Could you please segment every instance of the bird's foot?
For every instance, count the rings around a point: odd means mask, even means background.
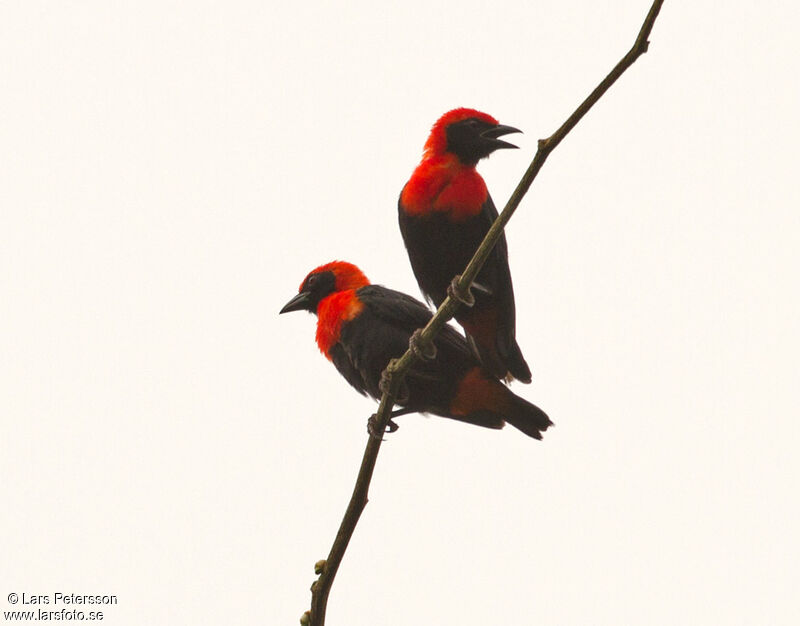
[[[381,439],[384,433],[380,432],[377,422],[377,413],[371,415],[367,422],[367,429],[369,436],[373,438]],[[390,418],[386,427],[385,432],[392,433],[398,430],[400,426]]]
[[[468,307],[472,307],[475,303],[474,297],[470,290],[462,291],[459,287],[459,283],[461,276],[457,275],[452,280],[447,289],[447,296]]]
[[[413,354],[421,360],[424,361],[430,361],[436,358],[437,350],[433,342],[430,342],[426,349],[420,345],[421,339],[422,329],[417,329],[412,334],[409,340],[409,347]]]
[[[384,394],[388,394],[390,390],[391,375],[390,370],[393,371],[395,370],[398,360],[393,358],[387,364],[387,365],[381,373],[381,376],[378,385],[380,391]]]
[[[385,394],[390,392],[390,378],[389,369],[396,360],[392,359],[385,370],[381,373],[381,377],[378,384],[379,389],[381,393]],[[404,379],[400,384],[400,386],[395,397],[395,402],[399,404],[403,404],[408,401],[409,395],[408,387]]]

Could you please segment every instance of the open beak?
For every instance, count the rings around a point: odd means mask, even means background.
[[[295,311],[307,309],[310,298],[309,294],[305,292],[301,292],[294,297],[280,310],[279,314]]]
[[[522,131],[513,127],[505,125],[497,125],[481,133],[481,137],[487,139],[494,149],[511,148],[515,149],[519,147],[503,140],[497,138],[505,135],[515,133],[521,133]]]

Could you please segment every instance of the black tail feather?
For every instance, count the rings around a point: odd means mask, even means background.
[[[499,332],[497,338],[497,354],[499,359],[503,361],[503,365],[511,376],[523,383],[530,383],[532,379],[531,371],[522,354],[513,332]]]
[[[553,423],[544,411],[535,405],[517,396],[512,394],[514,399],[512,409],[509,414],[505,416],[506,421],[513,426],[527,435],[536,439],[542,439],[542,432],[546,431]]]
[[[500,333],[497,338],[497,345],[493,347],[480,344],[476,339],[467,332],[466,337],[469,345],[474,355],[481,363],[485,369],[498,379],[509,381],[515,379],[528,385],[532,380],[531,371],[522,354],[521,349],[513,336],[505,338]]]

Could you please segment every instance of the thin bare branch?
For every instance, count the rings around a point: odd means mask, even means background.
[[[559,128],[548,138],[539,140],[535,156],[504,208],[492,226],[458,281],[456,290],[460,294],[466,294],[507,224],[549,155],[611,86],[648,48],[648,39],[664,0],[654,0],[632,48]],[[333,581],[356,525],[368,501],[368,490],[382,441],[375,437],[369,437],[352,496],[327,559],[318,580],[312,584],[312,601],[310,615],[310,626],[324,626],[327,602]],[[409,348],[399,359],[393,359],[385,370],[389,381],[388,389],[382,396],[375,420],[376,432],[385,432],[397,393],[406,374],[417,359]],[[452,318],[459,303],[448,296],[419,336],[419,347],[423,350],[429,347],[446,322]]]

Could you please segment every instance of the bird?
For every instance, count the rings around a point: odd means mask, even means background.
[[[499,149],[518,148],[499,137],[522,131],[510,126],[502,125],[492,116],[470,108],[456,108],[442,115],[434,124],[424,146],[423,157],[402,189],[398,202],[399,225],[414,275],[425,298],[438,308],[449,294],[458,299],[458,292],[450,288],[455,278],[464,271],[498,214],[485,182],[476,169],[477,162]],[[531,371],[516,340],[515,300],[508,260],[506,237],[502,234],[473,284],[473,292],[463,299],[455,315],[457,322],[463,327],[471,347],[486,369],[496,377],[508,381],[516,379],[524,383],[531,383]]]
[[[362,394],[380,400],[383,388],[382,374],[390,360],[403,355],[415,330],[425,326],[433,315],[425,304],[406,294],[371,283],[357,265],[344,261],[333,261],[313,269],[304,279],[297,294],[281,309],[280,313],[304,310],[317,315],[316,342],[320,350],[352,387]],[[453,326],[445,325],[434,340],[435,354],[426,360],[418,359],[409,370],[396,402],[401,408],[392,412],[392,418],[411,413],[427,413],[493,429],[500,429],[507,422],[527,435],[538,440],[552,423],[544,411],[515,394],[481,365],[470,349],[464,337]],[[396,430],[397,424],[391,421],[389,431]]]

